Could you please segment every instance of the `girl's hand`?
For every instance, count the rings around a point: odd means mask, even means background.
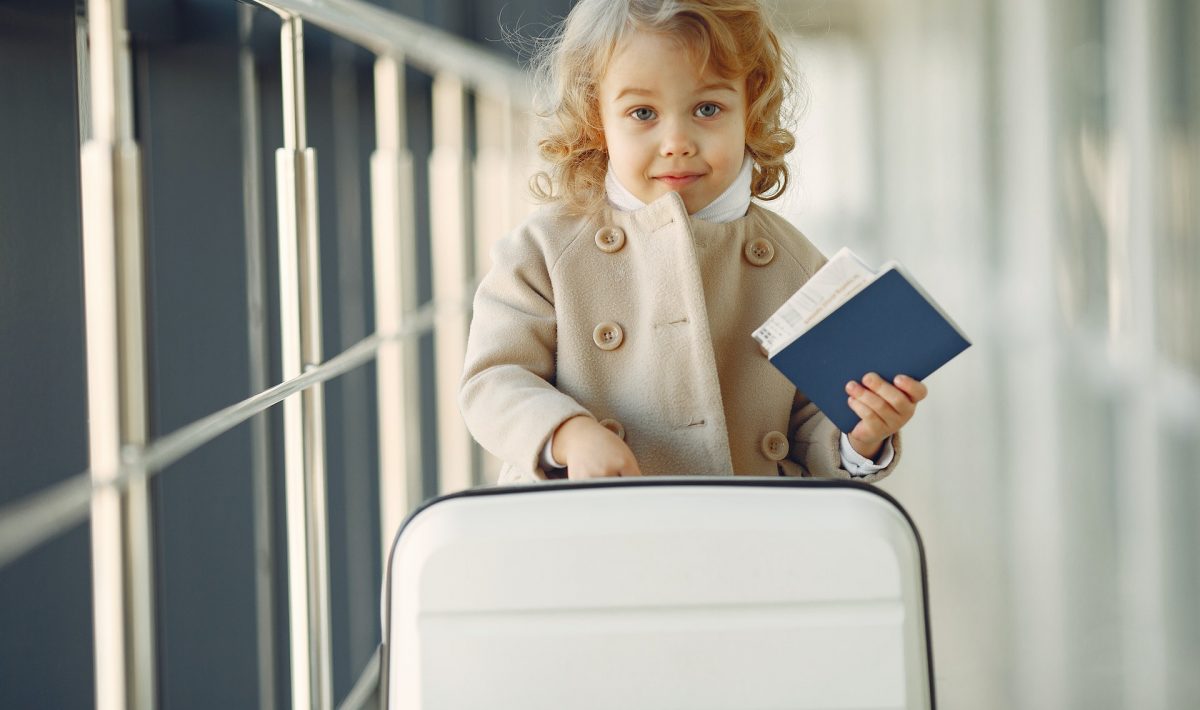
[[[888,383],[875,373],[869,373],[862,378],[862,383],[853,382],[847,383],[848,405],[862,419],[848,435],[851,446],[862,456],[874,460],[886,439],[900,430],[914,415],[917,403],[927,396],[927,388],[923,383],[904,375],[897,376],[893,383]]]
[[[569,479],[575,480],[591,478],[641,476],[640,469],[631,450],[619,436],[589,417],[585,416],[576,416],[560,425],[553,435],[552,453],[555,460],[566,465]]]

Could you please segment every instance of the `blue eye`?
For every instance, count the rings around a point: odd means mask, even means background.
[[[655,112],[651,109],[644,107],[639,107],[630,112],[630,114],[636,121],[649,121],[656,117]]]
[[[697,117],[706,118],[710,118],[715,116],[722,111],[721,106],[711,103],[704,103],[697,107],[694,113]]]

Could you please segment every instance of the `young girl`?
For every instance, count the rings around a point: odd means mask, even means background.
[[[780,120],[788,82],[786,57],[757,0],[579,0],[547,53],[539,73],[547,81],[552,127],[539,146],[554,170],[534,187],[549,204],[494,248],[492,269],[476,294],[459,403],[469,428],[480,444],[506,462],[499,481],[650,475],[788,475],[878,480],[894,470],[901,450],[898,433],[927,392],[923,384],[904,376],[888,383],[872,372],[846,386],[851,408],[863,419],[848,436],[841,433],[763,355],[750,334],[824,263],[824,256],[784,219],[750,202],[779,196],[788,181],[784,158],[795,142]],[[863,333],[863,347],[872,347],[869,331]]]

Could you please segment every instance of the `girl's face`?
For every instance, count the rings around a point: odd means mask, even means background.
[[[729,80],[710,70],[699,74],[691,55],[679,41],[667,35],[636,32],[616,50],[598,87],[600,111],[611,170],[625,188],[647,205],[671,190],[680,193],[689,214],[699,211],[724,192],[740,171],[745,149],[746,92],[744,79]]]

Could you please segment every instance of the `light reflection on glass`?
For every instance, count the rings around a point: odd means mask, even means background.
[[[976,341],[973,350],[930,379],[931,396],[908,429],[905,468],[883,485],[912,512],[924,534],[930,559],[932,618],[939,699],[949,708],[1200,708],[1200,476],[1200,80],[1200,4],[1189,0],[897,0],[888,3],[776,0],[812,92],[794,163],[799,189],[775,205],[825,250],[848,244],[875,262],[894,257],[911,269]]]

